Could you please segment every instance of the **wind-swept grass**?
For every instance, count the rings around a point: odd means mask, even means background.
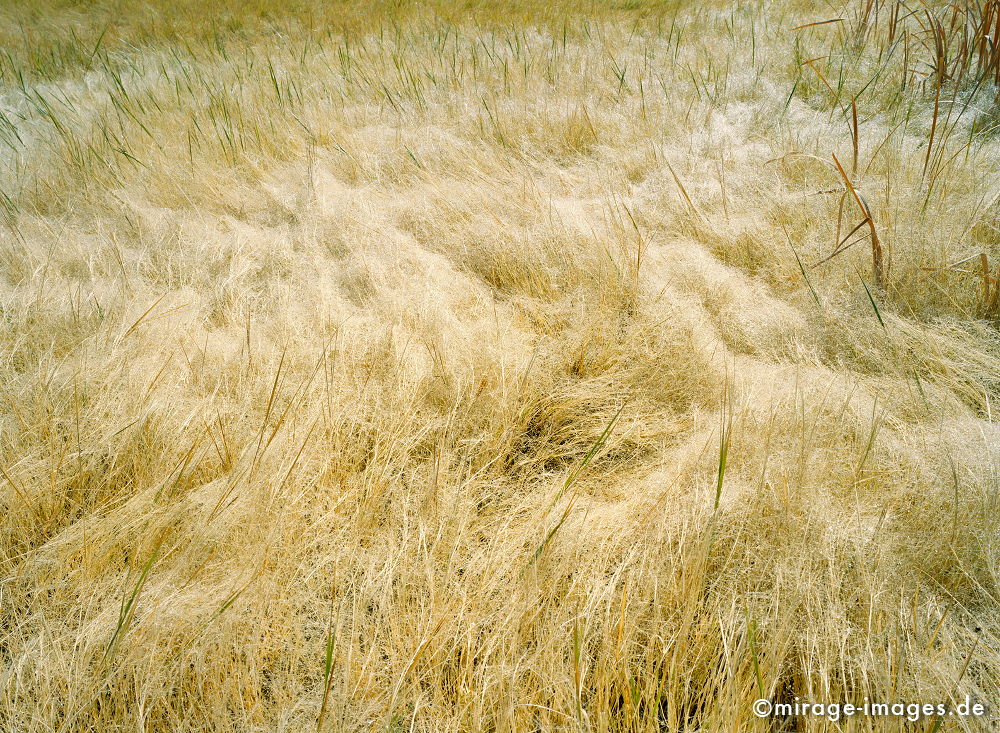
[[[998,700],[1000,335],[1000,139],[997,135],[997,2],[561,2],[120,3],[0,2],[0,730],[677,731],[830,729],[824,718],[756,719],[754,699],[821,702]],[[983,730],[988,719],[922,720],[928,730]],[[867,718],[859,730],[899,730],[898,718]]]

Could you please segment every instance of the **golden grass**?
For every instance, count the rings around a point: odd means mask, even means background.
[[[983,30],[1000,19],[996,4],[912,8],[898,3],[539,3],[276,3],[17,3],[0,4],[0,730],[648,731],[829,730],[824,718],[757,720],[749,707],[756,697],[822,702],[1000,700],[1000,352],[995,265],[1000,259],[1000,139],[997,135],[997,57]],[[926,719],[921,730],[983,730],[989,719]],[[844,730],[900,730],[899,718],[849,720]]]

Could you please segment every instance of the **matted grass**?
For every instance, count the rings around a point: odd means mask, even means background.
[[[643,2],[225,2],[6,2],[0,11],[0,730],[658,731],[831,730],[825,718],[756,719],[752,701],[1000,702],[1000,271],[1000,138],[997,134],[997,3]],[[987,718],[925,718],[915,730],[986,730]],[[843,720],[844,730],[901,730],[899,717]]]

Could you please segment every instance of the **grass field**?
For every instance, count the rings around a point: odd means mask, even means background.
[[[0,731],[873,731],[993,730],[1000,701],[1000,250],[1000,2],[818,1],[432,2],[0,0]],[[992,707],[985,717],[754,717],[752,701],[957,703],[969,696]]]

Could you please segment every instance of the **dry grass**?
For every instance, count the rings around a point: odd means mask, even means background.
[[[749,706],[758,696],[821,702],[1000,700],[1000,344],[997,303],[1000,254],[1000,138],[997,133],[996,4],[792,3],[386,3],[130,3],[3,2],[0,13],[0,729],[13,731],[154,730],[831,730],[822,718],[757,721]],[[927,718],[915,730],[982,730],[986,719]],[[860,718],[843,730],[901,730],[899,719]]]

